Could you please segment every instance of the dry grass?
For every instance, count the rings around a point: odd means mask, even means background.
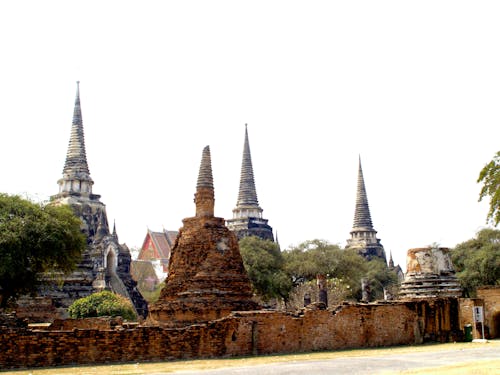
[[[244,366],[294,361],[321,360],[350,357],[375,356],[443,350],[458,350],[468,348],[483,347],[485,343],[450,343],[446,344],[430,344],[426,345],[368,349],[358,349],[338,351],[305,353],[224,359],[212,359],[143,363],[84,366],[25,370],[2,372],[2,375],[90,375],[98,374],[119,375],[134,375],[156,373],[174,373],[180,371],[192,371]],[[500,360],[479,361],[474,363],[459,363],[455,365],[439,367],[439,374],[448,374],[452,375],[465,374],[500,374]],[[397,373],[408,374],[436,374],[436,368],[425,368],[416,370],[410,370]],[[500,351],[500,341],[491,341],[486,345],[496,345]]]

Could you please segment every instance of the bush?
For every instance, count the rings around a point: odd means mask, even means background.
[[[105,316],[120,316],[127,320],[136,320],[137,316],[132,304],[128,300],[121,296],[108,291],[102,291],[77,300],[69,307],[68,311],[70,318],[81,318]]]

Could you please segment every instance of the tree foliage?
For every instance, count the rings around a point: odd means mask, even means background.
[[[109,291],[102,291],[76,300],[68,309],[69,316],[72,318],[81,318],[105,316],[120,316],[127,320],[136,320],[137,316],[133,307],[129,300],[121,296]]]
[[[358,254],[355,249],[342,249],[337,245],[331,244],[326,241],[316,239],[311,241],[306,241],[291,249],[283,253],[285,261],[285,270],[292,280],[295,286],[310,281],[315,280],[317,275],[325,275],[327,279],[334,279],[341,280],[346,286],[349,292],[346,296],[353,299],[359,299],[361,296],[361,278],[368,278],[371,285],[373,299],[383,298],[383,289],[389,285],[397,284],[397,277],[394,272],[390,271],[384,261],[380,259],[367,260]]]
[[[81,220],[75,216],[70,207],[38,204],[23,198],[0,193],[0,285],[1,303],[4,307],[9,301],[21,294],[34,293],[41,280],[40,276],[46,272],[56,272],[69,273],[74,269],[86,245],[85,235],[81,231]]]
[[[326,241],[316,239],[304,242],[295,247],[284,252],[285,264],[285,269],[293,281],[294,285],[298,285],[304,282],[314,280],[318,274],[324,275],[328,278],[333,278],[342,279],[349,286],[352,293],[355,293],[360,288],[360,280],[364,273],[364,266],[365,260],[353,250],[343,250],[337,245],[331,244]]]
[[[244,265],[255,292],[266,301],[272,298],[282,298],[286,301],[292,285],[288,276],[283,269],[283,257],[278,245],[271,241],[261,239],[255,236],[249,236],[239,240],[239,245]]]
[[[483,184],[480,194],[479,201],[486,197],[489,197],[489,211],[487,217],[487,221],[491,221],[496,227],[500,222],[500,150],[489,163],[485,165],[481,171],[477,183],[482,182]]]
[[[484,229],[477,233],[476,237],[458,245],[451,251],[451,255],[453,263],[457,272],[457,276],[460,282],[466,296],[471,296],[475,295],[477,287],[487,285],[500,285],[500,230],[490,229]]]

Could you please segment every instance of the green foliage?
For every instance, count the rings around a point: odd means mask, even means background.
[[[81,220],[74,215],[69,206],[58,206],[37,204],[23,198],[0,193],[0,289],[3,296],[1,303],[5,305],[20,294],[34,293],[40,283],[40,276],[46,272],[57,272],[68,273],[72,271],[81,258],[81,254],[86,246],[86,240],[84,235],[81,231]]]
[[[140,284],[138,284],[137,288],[144,298],[148,303],[148,304],[152,304],[158,300],[161,293],[161,291],[165,285],[165,281],[163,281],[163,282],[155,286],[153,290],[152,291],[144,288],[141,288]]]
[[[283,258],[280,250],[277,244],[268,240],[264,240],[254,236],[245,237],[239,241],[239,245],[244,265],[254,289],[254,291],[266,301],[272,298],[282,298],[286,300],[292,285],[289,278],[283,269]]]
[[[127,320],[136,320],[137,316],[130,302],[123,297],[108,291],[102,291],[77,300],[69,307],[68,311],[70,318],[81,318],[105,316],[120,316]]]
[[[360,279],[364,274],[365,270],[364,266],[365,260],[353,250],[343,250],[337,245],[330,244],[326,241],[316,239],[311,241],[306,241],[291,249],[284,252],[283,254],[285,261],[285,270],[292,280],[295,286],[307,281],[314,280],[318,274],[324,275],[328,278],[335,278],[344,280],[351,290],[351,294],[355,294],[360,289]]]
[[[365,266],[366,274],[365,272],[365,277],[369,280],[372,293],[371,294],[371,300],[384,299],[384,289],[392,290],[397,287],[398,281],[397,274],[389,269],[384,261],[380,259],[375,258],[369,261],[366,261]]]
[[[500,230],[490,229],[484,229],[477,233],[476,238],[471,239],[458,245],[451,251],[451,255],[453,263],[457,272],[457,276],[460,282],[466,296],[471,296],[475,295],[477,287],[487,285],[500,285]]]
[[[496,227],[500,222],[500,150],[494,157],[481,171],[477,183],[482,182],[483,186],[480,193],[479,201],[488,196],[490,199],[489,203],[490,207],[487,217],[487,221],[491,221]]]
[[[316,239],[311,241],[306,241],[291,249],[284,252],[283,256],[285,260],[285,270],[292,280],[295,287],[306,282],[315,280],[317,275],[321,274],[326,276],[329,279],[334,279],[341,280],[346,285],[349,292],[346,297],[357,299],[361,298],[361,279],[365,277],[369,279],[371,286],[373,299],[379,299],[383,297],[383,288],[397,283],[397,277],[395,273],[390,271],[383,260],[375,259],[368,261],[357,253],[356,249],[342,249],[337,245],[330,244],[326,241]]]

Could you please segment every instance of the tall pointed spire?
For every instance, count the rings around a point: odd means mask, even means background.
[[[350,232],[351,238],[347,240],[347,247],[352,248],[356,248],[361,255],[370,260],[375,257],[382,258],[386,263],[386,258],[385,251],[379,239],[376,237],[377,231],[374,230],[371,218],[366,191],[361,162],[361,158],[359,157],[358,175],[356,200],[354,220],[352,231]]]
[[[267,224],[268,220],[262,218],[263,209],[259,205],[256,190],[249,142],[247,125],[245,123],[245,135],[238,197],[236,208],[233,209],[233,218],[227,221],[228,228],[235,232],[239,238],[252,235],[273,241],[274,239],[271,227]]]
[[[394,263],[392,255],[392,251],[390,251],[389,265],[388,263],[389,268],[392,268],[390,269],[394,268]]]
[[[241,169],[239,192],[238,197],[237,206],[245,206],[252,205],[258,207],[258,200],[255,185],[254,176],[249,143],[247,126],[245,123],[245,136],[243,154]]]
[[[214,202],[215,204],[214,194],[213,175],[212,173],[210,147],[206,146],[203,150],[199,173],[197,183],[195,196],[196,212],[196,216],[205,216],[214,217]]]
[[[211,163],[211,158],[210,149],[207,145],[203,150],[202,155],[202,159],[200,164],[200,168],[197,183],[197,188],[209,188],[214,189],[213,182],[213,177]]]
[[[359,156],[358,182],[357,183],[357,192],[355,214],[354,219],[353,230],[357,228],[363,228],[367,230],[373,230],[373,226],[370,213],[368,202],[363,175],[361,163],[361,159]]]
[[[70,195],[74,193],[86,195],[90,195],[92,191],[93,180],[91,179],[87,161],[84,136],[80,99],[79,81],[77,81],[77,88],[74,109],[72,125],[69,143],[67,151],[66,159],[63,171],[63,177],[58,182],[60,195],[65,193]]]

